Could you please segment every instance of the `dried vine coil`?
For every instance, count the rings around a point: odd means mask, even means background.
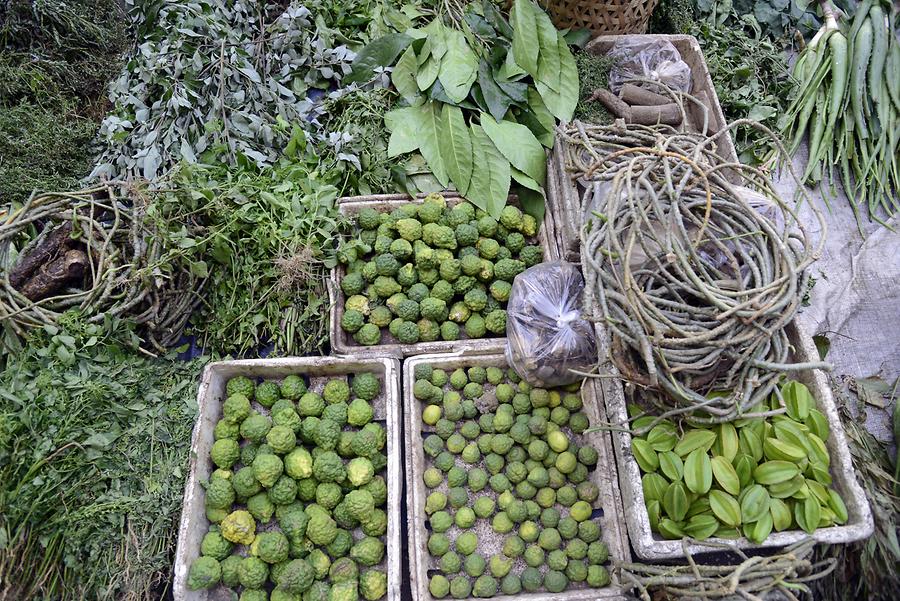
[[[594,320],[602,323],[612,335],[611,358],[623,377],[653,393],[647,397],[668,415],[688,414],[700,424],[729,421],[748,413],[771,393],[783,371],[822,367],[826,364],[790,364],[790,346],[784,328],[796,315],[807,281],[805,270],[821,251],[822,238],[815,244],[792,206],[781,199],[764,173],[755,168],[726,161],[716,154],[716,141],[731,128],[747,124],[768,131],[757,123],[741,120],[712,136],[679,131],[667,126],[614,125],[599,126],[576,123],[559,129],[567,149],[567,171],[587,189],[581,200],[581,256],[586,279],[585,306]],[[782,226],[749,205],[746,195],[750,188],[770,199],[785,218]],[[823,235],[826,223],[816,211]]]
[[[185,267],[174,265],[168,260],[160,237],[155,234],[149,221],[144,218],[145,201],[136,186],[119,182],[109,182],[76,192],[35,193],[19,208],[9,207],[6,212],[0,212],[0,326],[18,337],[24,337],[29,329],[55,324],[64,311],[76,309],[93,321],[102,321],[108,316],[127,318],[139,325],[146,339],[153,347],[162,350],[176,343],[193,309],[198,303],[204,280],[196,277]],[[87,258],[84,276],[64,289],[39,300],[31,300],[9,281],[18,261],[45,243],[61,227],[71,227],[70,239],[75,239]]]
[[[816,562],[811,557],[815,544],[814,539],[808,538],[784,549],[781,553],[769,556],[748,556],[732,544],[682,539],[687,565],[656,565],[616,562],[614,569],[624,589],[636,589],[640,599],[647,601],[661,597],[672,600],[739,600],[768,598],[768,593],[782,593],[780,598],[795,601],[801,598],[798,593],[811,593],[807,583],[823,577],[835,570],[836,560],[832,558]],[[687,550],[690,544],[708,546],[710,551],[728,551],[740,557],[740,563],[709,565],[698,563]]]

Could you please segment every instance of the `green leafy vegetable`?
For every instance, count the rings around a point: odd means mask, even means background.
[[[0,540],[0,572],[6,597],[13,599],[45,598],[114,600],[126,597],[141,600],[157,598],[159,583],[168,579],[173,559],[192,429],[196,415],[196,381],[205,360],[177,361],[174,354],[160,358],[149,357],[137,349],[138,340],[129,324],[108,318],[104,323],[88,324],[72,312],[56,326],[35,331],[22,352],[10,357],[0,379]]]

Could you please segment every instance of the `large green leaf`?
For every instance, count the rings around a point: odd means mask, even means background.
[[[461,195],[465,195],[469,189],[473,166],[473,150],[468,128],[466,126],[461,109],[452,105],[444,104],[441,111],[441,134],[438,140],[438,147],[449,177]]]
[[[411,37],[401,33],[390,33],[367,44],[357,55],[352,64],[352,72],[341,82],[346,84],[367,82],[374,77],[374,70],[378,67],[390,66],[412,41]]]
[[[388,156],[393,157],[417,150],[420,145],[423,112],[420,107],[405,107],[390,111],[384,115],[385,125],[391,133],[388,145]]]
[[[419,90],[424,91],[431,87],[437,79],[440,66],[439,59],[435,59],[433,56],[429,56],[425,61],[425,62],[419,65],[419,69],[416,75],[416,82]]]
[[[496,120],[502,120],[513,100],[498,86],[493,76],[490,66],[483,58],[479,64],[478,73],[478,83],[487,109]]]
[[[499,218],[500,213],[506,204],[510,186],[510,166],[508,161],[499,151],[481,127],[474,123],[471,127],[471,136],[474,160],[472,178],[466,198],[475,205],[488,213],[495,218]]]
[[[442,85],[447,96],[455,103],[461,103],[468,95],[472,84],[476,79],[478,67],[478,59],[467,43],[462,33],[454,30],[448,30],[447,35],[447,52],[441,60],[438,78]]]
[[[543,147],[533,134],[526,126],[506,121],[497,122],[490,115],[482,114],[481,119],[481,125],[484,131],[504,157],[515,167],[536,181],[543,187],[546,177],[546,157]]]
[[[439,146],[439,141],[442,131],[440,103],[430,100],[417,108],[420,112],[420,121],[419,149],[434,175],[445,188],[450,182],[447,170]]]
[[[573,57],[563,37],[558,34],[557,39],[557,45],[560,61],[560,83],[558,92],[541,81],[536,81],[535,85],[548,109],[555,117],[561,121],[567,122],[571,120],[578,100],[579,92],[579,84],[577,68]]]
[[[409,46],[400,57],[393,70],[391,76],[392,83],[400,95],[408,102],[413,103],[416,98],[419,94],[419,89],[416,82],[416,74],[418,70],[417,58],[412,46]]]
[[[511,177],[520,185],[531,190],[541,193],[543,188],[533,179],[524,173],[513,167],[511,167]]]
[[[545,13],[539,12],[536,16],[536,21],[540,51],[538,58],[538,65],[537,72],[533,74],[535,81],[540,81],[553,90],[560,91],[560,55],[558,47],[558,34],[556,28]]]
[[[535,218],[538,223],[543,223],[545,212],[545,199],[542,192],[538,192],[522,187],[516,187],[512,190],[518,197],[519,202],[524,212]]]
[[[513,41],[512,46],[515,63],[531,75],[536,75],[538,68],[538,57],[540,50],[538,33],[536,21],[536,10],[530,0],[515,0],[511,15],[511,23],[513,30]]]

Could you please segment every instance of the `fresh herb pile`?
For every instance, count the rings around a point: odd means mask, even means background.
[[[784,114],[788,104],[792,88],[788,73],[789,69],[783,51],[770,39],[760,34],[759,29],[751,30],[729,27],[717,27],[707,22],[700,22],[692,27],[692,33],[699,41],[719,100],[725,117],[729,122],[741,119],[753,119],[773,130],[777,130],[778,118]],[[777,149],[772,138],[751,127],[744,126],[732,131],[739,160],[745,164],[754,165],[768,162],[775,154]]]
[[[401,344],[460,339],[464,331],[466,338],[504,335],[506,328],[506,305],[515,276],[543,259],[542,249],[533,243],[538,227],[537,221],[510,204],[503,208],[499,221],[465,201],[451,207],[439,194],[431,194],[421,203],[407,203],[388,213],[366,207],[357,214],[356,221],[361,230],[358,238],[343,245],[339,259],[348,264],[339,284],[345,298],[341,326],[359,345],[372,346],[382,342],[382,329],[386,327],[393,340]]]
[[[209,459],[216,467],[205,489],[206,516],[212,523],[201,544],[201,556],[191,564],[187,584],[189,590],[208,589],[221,584],[229,588],[242,587],[241,600],[290,601],[300,595],[313,599],[353,600],[359,596],[369,601],[383,598],[387,591],[384,538],[389,522],[385,507],[389,490],[383,476],[387,462],[385,429],[374,420],[373,402],[381,396],[382,383],[374,373],[361,372],[351,378],[307,379],[299,374],[289,375],[279,383],[271,380],[257,384],[243,375],[228,380],[221,418],[216,425]]]
[[[355,55],[347,46],[334,44],[339,34],[317,24],[309,10],[298,3],[237,3],[232,6],[213,0],[186,3],[176,0],[166,0],[158,4],[136,3],[131,12],[140,42],[120,76],[111,84],[110,99],[114,106],[101,127],[104,148],[93,175],[115,177],[140,175],[153,181],[181,161],[272,166],[291,138],[294,125],[311,130],[322,108],[307,98],[310,91],[340,83]]]
[[[746,418],[720,424],[715,429],[684,427],[681,433],[673,422],[649,416],[638,417],[631,427],[639,431],[655,423],[644,435],[632,439],[632,452],[643,474],[642,487],[651,529],[668,539],[680,539],[685,536],[700,540],[712,537],[737,538],[742,535],[756,544],[762,544],[770,533],[799,528],[811,535],[817,528],[846,523],[848,516],[847,509],[838,492],[831,488],[830,457],[826,445],[830,431],[826,418],[815,406],[815,400],[804,385],[791,381],[770,397],[768,407],[760,406],[750,411],[756,414],[784,409],[786,413],[764,418]],[[640,408],[635,405],[630,410],[639,414]]]
[[[267,346],[279,354],[300,355],[320,351],[327,340],[328,321],[326,279],[335,261],[335,245],[345,225],[335,208],[336,188],[319,183],[305,165],[285,162],[278,168],[260,171],[249,165],[245,169],[205,166],[184,167],[175,178],[173,188],[154,193],[147,211],[170,250],[171,260],[186,263],[197,276],[207,278],[199,308],[195,311],[189,332],[195,334],[199,347],[220,353],[253,353]],[[288,157],[299,156],[290,143],[286,152]]]
[[[426,544],[436,570],[427,587],[434,598],[490,597],[499,593],[513,595],[543,590],[557,594],[572,586],[606,587],[610,579],[605,566],[609,553],[593,514],[599,492],[589,475],[597,466],[598,452],[580,436],[589,426],[577,385],[561,389],[532,388],[511,370],[478,366],[447,371],[421,363],[415,366],[413,395],[422,405],[421,420],[427,435],[422,443],[427,467],[421,477],[430,491],[423,503],[430,531]]]
[[[71,312],[60,324],[35,331],[22,352],[9,356],[0,380],[0,599],[158,599],[168,589],[192,430],[196,416],[196,378],[205,360],[177,361],[173,355],[151,359],[136,348],[139,341],[127,323],[112,320],[90,325]]]
[[[5,202],[22,202],[36,189],[47,191],[76,188],[78,180],[90,173],[92,160],[90,146],[106,107],[102,99],[107,79],[116,71],[125,47],[127,21],[116,0],[45,0],[41,2],[3,2],[0,6],[0,198]]]
[[[377,71],[392,64],[391,81],[406,105],[388,112],[384,118],[391,133],[388,156],[418,155],[442,187],[451,185],[477,207],[497,218],[505,205],[512,181],[528,190],[540,193],[545,180],[545,147],[552,147],[555,119],[570,121],[578,99],[578,75],[574,59],[563,34],[557,31],[546,14],[530,0],[516,0],[508,22],[491,2],[467,4],[463,13],[434,18],[427,26],[388,35],[373,41],[359,53],[348,81],[367,81],[378,78]]]

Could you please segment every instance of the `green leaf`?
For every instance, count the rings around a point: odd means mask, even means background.
[[[515,193],[518,197],[518,199],[523,211],[527,214],[532,216],[539,224],[543,223],[545,212],[545,199],[542,192],[537,192],[524,188],[516,188]]]
[[[437,80],[440,67],[439,59],[435,59],[434,57],[430,57],[422,64],[420,64],[419,69],[416,75],[416,83],[420,91],[424,91],[430,88],[435,82]]]
[[[473,169],[471,182],[466,198],[475,205],[497,219],[506,204],[510,186],[510,166],[508,161],[499,151],[484,131],[480,125],[472,124],[470,133],[473,149]]]
[[[443,25],[439,19],[435,19],[424,28],[427,35],[426,40],[419,58],[420,66],[429,55],[438,62],[443,58],[447,51],[447,41],[446,36],[448,31]]]
[[[417,108],[421,111],[420,120],[419,149],[432,172],[442,186],[446,187],[450,182],[446,166],[439,148],[439,140],[442,133],[441,112],[439,102],[429,101]]]
[[[591,38],[593,33],[588,29],[578,29],[574,30],[570,30],[563,35],[568,45],[577,47],[578,48],[583,48]]]
[[[483,59],[479,62],[478,75],[478,82],[483,98],[488,110],[497,122],[502,120],[513,100],[498,86],[492,74],[490,65]]]
[[[391,76],[391,80],[398,93],[408,102],[413,103],[419,94],[419,89],[416,82],[416,74],[418,70],[417,58],[413,47],[409,46],[400,57],[393,70]]]
[[[524,173],[513,167],[511,167],[511,176],[517,183],[524,187],[537,192],[542,192],[542,187],[533,179]]]
[[[526,126],[506,121],[497,122],[487,114],[481,114],[481,125],[487,135],[504,157],[508,159],[512,166],[520,170],[543,186],[546,178],[546,156],[543,148],[540,143]]]
[[[504,63],[499,70],[497,79],[501,79],[512,81],[518,81],[527,75],[526,71],[519,66],[515,61],[513,53],[509,52],[506,56]]]
[[[353,62],[351,73],[343,80],[342,84],[361,83],[366,82],[373,78],[375,69],[391,65],[412,41],[411,37],[401,33],[391,33],[372,41],[359,52]]]
[[[386,113],[384,118],[386,127],[391,133],[388,145],[388,156],[393,157],[417,150],[420,146],[423,113],[420,107],[405,107],[399,109],[395,109]]]
[[[465,195],[469,189],[472,175],[473,156],[472,143],[460,108],[445,104],[441,111],[441,134],[438,140],[438,146],[449,177],[461,195]]]
[[[561,62],[557,30],[546,14],[541,12],[536,17],[536,21],[540,51],[538,58],[538,67],[536,73],[532,72],[535,82],[539,81],[555,91],[560,92]]]
[[[538,57],[540,49],[536,19],[536,10],[530,0],[515,0],[510,19],[513,30],[513,39],[512,48],[515,61],[526,72],[534,76],[537,72],[538,66]]]
[[[512,29],[495,4],[492,0],[485,0],[483,3],[483,11],[485,19],[496,29],[499,34],[509,40],[513,37],[514,33]]]
[[[460,103],[467,97],[472,84],[477,77],[478,59],[467,43],[462,33],[451,29],[447,34],[447,53],[441,61],[438,77],[448,97],[455,103]]]
[[[541,81],[536,81],[535,85],[550,112],[561,121],[567,122],[571,120],[578,100],[579,90],[579,84],[577,68],[573,57],[562,37],[558,35],[558,47],[560,59],[560,88],[558,92],[552,89]]]

